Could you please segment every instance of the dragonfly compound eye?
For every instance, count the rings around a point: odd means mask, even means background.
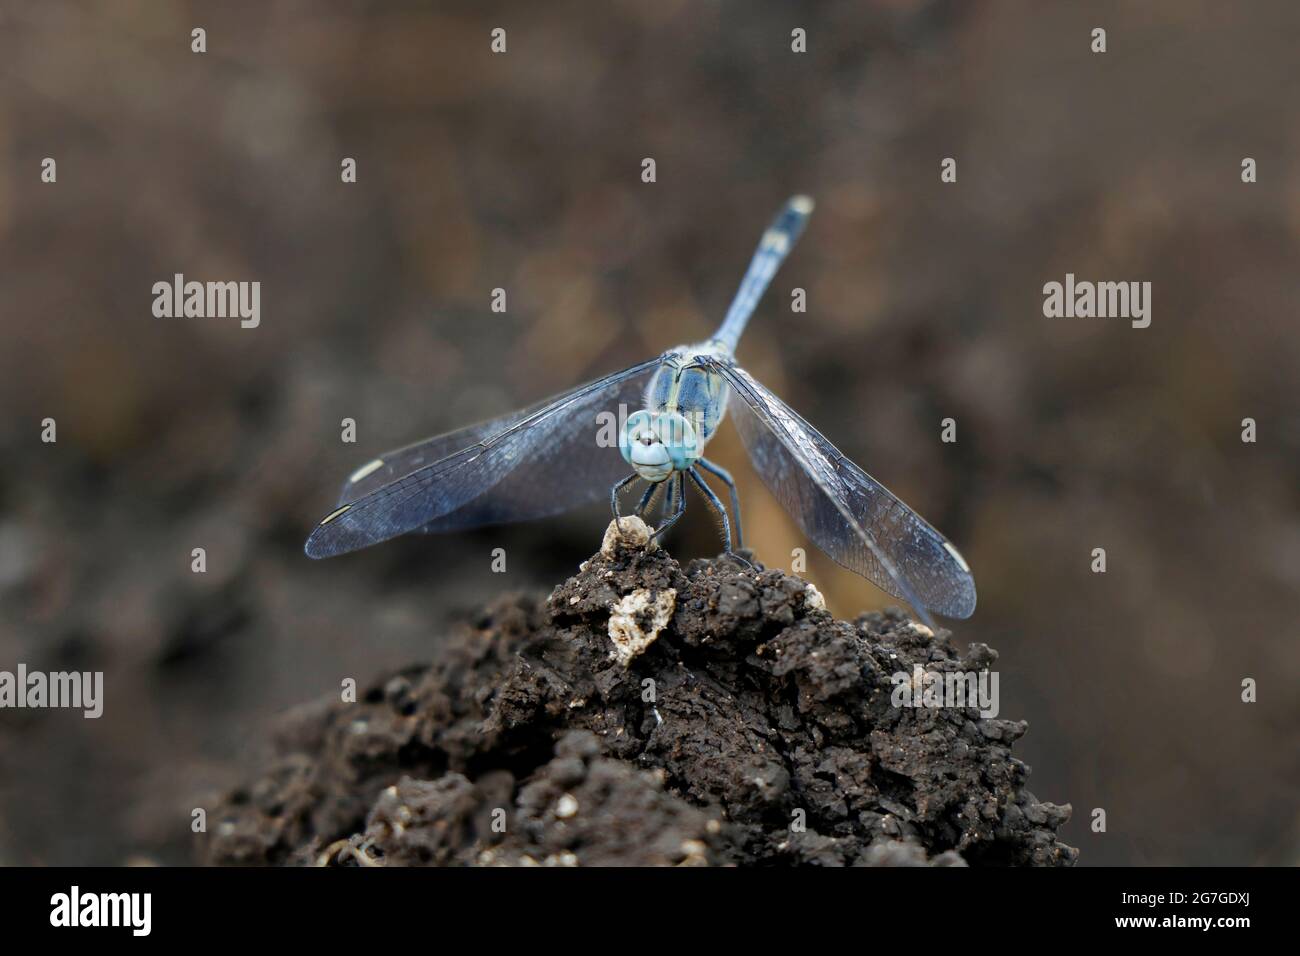
[[[683,416],[675,413],[654,413],[642,410],[629,417],[621,434],[620,449],[623,457],[644,480],[655,482],[664,480],[675,471],[689,468],[699,456],[700,452],[695,430]]]
[[[675,470],[684,471],[690,468],[699,458],[702,452],[697,431],[686,417],[676,412],[656,414],[653,426],[660,440],[666,448]]]

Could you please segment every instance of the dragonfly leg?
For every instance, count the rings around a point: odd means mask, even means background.
[[[722,480],[728,487],[731,503],[732,517],[735,526],[736,546],[739,551],[745,548],[740,507],[736,485],[731,475],[727,470],[704,458],[700,458],[696,463],[702,468]]]
[[[644,520],[645,514],[660,486],[658,483],[649,483],[647,488],[636,508],[636,514]]]
[[[681,517],[685,510],[685,497],[683,483],[683,477],[680,472],[668,479],[669,484],[666,500],[672,500],[676,502],[676,511],[656,529],[652,535],[652,540],[670,528]]]
[[[726,540],[725,553],[753,570],[753,565],[742,557],[734,553],[732,546],[732,538],[729,518],[725,507],[712,490],[699,476],[695,469],[691,468],[687,473],[716,512],[720,515],[723,527],[724,536]]]
[[[611,489],[611,506],[615,521],[618,523],[621,531],[621,516],[618,498],[620,491],[639,478],[638,473],[634,472],[613,485]]]

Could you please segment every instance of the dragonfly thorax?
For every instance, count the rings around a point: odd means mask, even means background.
[[[682,346],[665,353],[661,365],[652,378],[646,391],[646,407],[653,412],[677,413],[688,419],[695,429],[702,447],[709,441],[725,416],[729,388],[721,375],[702,364],[706,360],[729,358],[729,354],[714,341],[690,346]]]
[[[697,430],[686,417],[676,412],[655,412],[641,409],[628,417],[620,439],[620,450],[624,458],[643,479],[652,482],[661,482],[675,472],[688,470],[700,457],[703,449]]]

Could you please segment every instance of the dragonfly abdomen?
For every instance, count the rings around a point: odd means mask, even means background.
[[[774,275],[802,232],[814,205],[808,196],[795,196],[790,199],[765,232],[726,316],[714,337],[730,353],[734,353],[745,326]]]

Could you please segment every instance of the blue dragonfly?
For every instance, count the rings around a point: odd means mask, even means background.
[[[844,455],[794,411],[735,362],[734,353],[743,329],[777,270],[803,230],[814,203],[798,195],[786,204],[765,232],[721,326],[707,342],[676,347],[659,356],[508,415],[406,446],[365,464],[347,479],[335,509],[312,531],[304,549],[311,558],[333,557],[410,532],[447,532],[555,515],[609,494],[615,518],[620,518],[619,492],[640,479],[647,485],[635,511],[644,516],[662,491],[662,519],[654,534],[660,535],[684,514],[688,482],[720,517],[727,553],[743,546],[738,495],[731,474],[702,455],[729,408],[757,472],[806,536],[836,561],[912,607],[927,625],[934,627],[930,612],[961,619],[972,615],[977,597],[970,568],[954,546],[916,513]],[[728,487],[735,532],[726,507],[700,475],[703,470]],[[620,409],[626,417],[621,427],[607,427]]]

